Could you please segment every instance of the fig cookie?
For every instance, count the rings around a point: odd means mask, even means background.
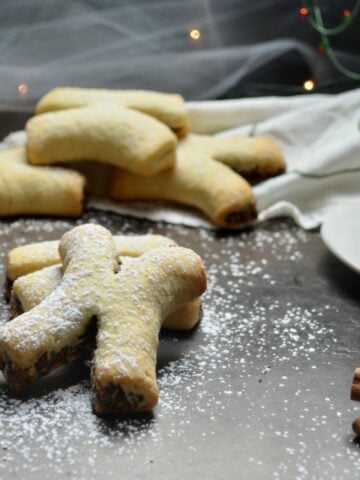
[[[53,240],[23,245],[10,250],[7,257],[7,276],[12,282],[18,277],[41,269],[53,265],[60,264],[61,260],[59,252],[59,240]],[[149,234],[147,235],[125,235],[113,236],[117,256],[137,257],[149,250],[155,248],[164,247],[177,246],[177,243],[168,237],[160,235]]]
[[[284,173],[286,167],[283,155],[280,149],[275,141],[269,137],[243,137],[239,136],[227,137],[220,137],[191,134],[183,142],[183,147],[190,156],[205,156],[210,157],[229,166],[251,182],[257,182]]]
[[[132,110],[107,104],[100,104],[91,106],[47,113],[33,117],[26,123],[27,141],[27,152],[29,163],[36,165],[63,163],[85,160],[91,160],[123,168],[139,175],[148,176],[174,166],[176,159],[176,137],[168,127],[148,115]]]
[[[109,231],[97,225],[84,225],[75,228],[62,237],[59,248],[64,270],[64,275],[59,285],[42,303],[0,328],[0,359],[6,379],[13,390],[21,390],[64,361],[66,357],[73,356],[92,319],[96,317],[98,321],[98,330],[92,371],[93,403],[94,410],[99,413],[113,413],[150,410],[159,401],[155,370],[158,335],[162,322],[170,313],[201,295],[206,290],[206,274],[201,259],[190,250],[179,247],[153,249],[123,266],[118,264],[115,243]]]
[[[110,196],[115,200],[167,200],[196,207],[209,217],[214,224],[220,227],[236,227],[248,224],[256,219],[257,214],[255,197],[248,182],[226,165],[213,159],[207,151],[203,152],[201,148],[194,148],[191,136],[179,142],[177,153],[177,160],[175,168],[160,173],[151,177],[144,178],[119,169],[115,173],[110,185]]]
[[[48,241],[20,246],[10,251],[8,255],[8,277],[13,283],[10,289],[10,316],[13,318],[33,308],[44,300],[60,283],[63,275],[61,261],[58,251],[59,241]],[[164,235],[113,236],[118,262],[123,261],[129,262],[132,257],[137,257],[154,248],[178,246],[175,242]],[[198,298],[188,304],[183,305],[179,309],[168,316],[164,321],[163,328],[177,330],[190,330],[200,321],[201,307],[201,299]]]
[[[181,95],[139,90],[116,90],[60,87],[52,90],[41,98],[36,107],[36,114],[66,109],[82,107],[104,102],[136,110],[151,116],[170,127],[179,138],[185,135],[189,128],[184,99]]]
[[[60,284],[62,277],[62,269],[61,265],[53,265],[19,277],[14,282],[10,291],[10,318],[14,318],[23,313],[30,310],[39,304]],[[182,306],[164,319],[163,328],[173,330],[180,330],[184,331],[193,329],[200,320],[201,312],[201,297],[196,299]],[[128,257],[122,257],[123,262]]]
[[[60,168],[35,167],[27,164],[25,150],[21,148],[1,151],[0,154],[0,217],[19,215],[47,215],[69,217],[80,217],[83,211],[83,200],[85,179],[77,172]]]

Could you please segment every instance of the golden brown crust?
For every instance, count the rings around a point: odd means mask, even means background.
[[[224,138],[216,138],[216,142],[213,147],[213,158],[231,167],[247,179],[253,181],[254,179],[261,181],[276,176],[285,172],[286,168],[285,161],[282,153],[276,142],[272,139],[268,137],[228,137]]]
[[[0,217],[19,215],[45,215],[75,217],[80,217],[83,211],[84,179],[78,172],[58,168],[34,167],[25,163],[26,159],[24,149],[15,149],[13,150],[6,150],[0,153]]]
[[[181,330],[186,331],[191,330],[199,323],[201,316],[202,301],[201,297],[200,297],[182,306],[169,315],[164,321],[163,326],[164,329],[175,330]]]
[[[28,137],[27,148],[28,159],[31,164],[38,165],[61,163],[86,160],[92,160],[120,167],[144,176],[151,175],[173,166],[176,160],[176,138],[169,128],[155,119],[136,111],[124,108],[104,104],[47,113],[33,117],[27,122],[26,129]]]
[[[186,138],[186,150],[190,156],[200,155],[207,156],[227,165],[247,179],[254,179],[263,180],[284,172],[286,167],[283,155],[278,145],[272,138],[263,136],[255,137],[234,136],[230,137],[220,137],[192,134]]]

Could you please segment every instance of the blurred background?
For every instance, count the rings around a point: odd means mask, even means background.
[[[324,26],[333,27],[343,24],[338,33],[324,39],[310,22],[306,2],[291,0],[133,0],[2,0],[0,4],[0,109],[6,110],[31,108],[40,96],[55,86],[77,86],[119,88],[140,88],[179,92],[189,100],[224,98],[260,95],[284,95],[309,91],[334,92],[350,89],[360,85],[360,78],[344,75],[330,59],[326,40],[330,38],[332,51],[338,61],[352,71],[360,72],[360,16],[353,15],[360,4],[355,0],[319,0],[316,4],[321,10]]]

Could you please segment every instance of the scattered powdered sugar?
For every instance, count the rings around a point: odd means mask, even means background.
[[[100,223],[115,234],[154,233],[167,234],[181,245],[192,248],[204,259],[208,273],[208,290],[204,298],[202,323],[192,333],[161,333],[158,361],[159,404],[152,414],[108,419],[95,416],[91,410],[89,369],[78,362],[53,373],[31,389],[26,398],[10,398],[5,387],[0,389],[0,415],[1,441],[0,478],[77,478],[179,478],[190,474],[195,478],[238,478],[242,472],[245,478],[304,479],[347,479],[359,473],[358,450],[350,430],[351,421],[357,414],[357,405],[348,400],[353,361],[358,356],[355,342],[352,350],[347,339],[351,337],[358,314],[358,306],[335,295],[331,282],[315,265],[325,253],[316,234],[302,231],[286,222],[278,222],[236,234],[219,233],[122,219],[111,214],[93,214],[90,210],[82,222]],[[12,224],[4,222],[0,231],[0,274],[4,275],[5,254],[9,248],[32,241],[55,239],[80,221],[19,220]],[[4,301],[0,320],[5,321],[7,317]],[[343,320],[341,325],[335,322],[334,317]]]

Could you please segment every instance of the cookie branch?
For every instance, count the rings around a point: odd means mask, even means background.
[[[114,175],[110,189],[110,196],[116,200],[167,200],[196,207],[208,216],[214,224],[220,227],[231,227],[242,226],[250,223],[257,217],[255,197],[248,182],[225,165],[211,158],[208,153],[201,150],[193,150],[186,139],[179,143],[177,151],[177,159],[176,166],[151,177],[143,177],[118,169]]]
[[[94,160],[126,169],[139,175],[148,176],[173,166],[176,160],[176,138],[169,128],[152,117],[136,111],[106,104],[85,107],[47,113],[33,117],[27,122],[26,129],[28,137],[27,146],[27,151],[29,162],[34,165],[44,165],[85,160]]]
[[[24,149],[13,149],[0,152],[0,217],[6,217],[16,215],[48,215],[70,217],[76,217],[81,216],[83,209],[83,195],[85,180],[78,172],[58,168],[36,167],[26,164],[26,157]]]
[[[42,302],[60,283],[63,275],[61,264],[42,268],[29,274],[18,277],[13,283],[10,294],[10,317],[14,318],[22,313],[30,310]],[[164,321],[163,328],[174,330],[191,330],[200,321],[201,307],[201,297],[196,299],[182,306],[178,309],[167,316]],[[169,240],[166,245],[166,237],[162,237],[163,241],[158,243],[166,246],[170,244]],[[123,261],[129,261],[129,257],[121,257]],[[114,237],[115,243],[123,237]],[[146,251],[142,245],[142,253],[151,250],[152,247]],[[137,242],[139,246],[141,239],[137,237]],[[131,253],[135,256],[136,251],[134,249]],[[144,244],[150,245],[144,238]],[[137,254],[141,255],[138,249]]]
[[[204,155],[227,165],[251,182],[264,180],[277,175],[284,173],[286,167],[283,155],[277,144],[272,138],[263,136],[255,137],[236,136],[226,137],[221,137],[190,134],[182,143],[182,147],[186,152],[189,157]]]
[[[7,274],[9,279],[13,281],[18,277],[41,269],[49,266],[62,263],[59,252],[59,240],[51,240],[53,241],[38,242],[20,246],[9,251],[7,259]],[[177,246],[177,243],[171,239],[162,235],[148,234],[146,235],[115,235],[113,238],[115,243],[116,253],[118,257],[124,256],[137,257],[149,250],[155,248],[164,247]]]
[[[137,90],[116,90],[62,87],[54,89],[49,92],[41,98],[36,107],[36,114],[66,109],[82,107],[104,102],[121,106],[136,110],[151,116],[169,126],[179,137],[185,135],[189,127],[184,100],[179,94],[169,94],[151,91]]]

